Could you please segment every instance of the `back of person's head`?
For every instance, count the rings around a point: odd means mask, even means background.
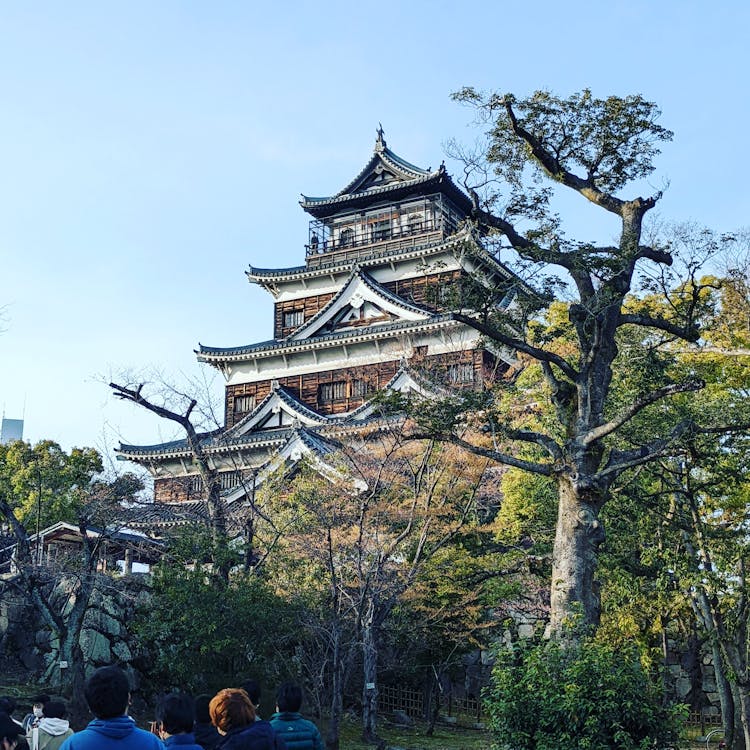
[[[220,731],[225,733],[235,729],[250,725],[255,721],[255,710],[253,705],[245,691],[237,688],[230,688],[219,691],[210,701],[209,710],[211,721]]]
[[[67,717],[67,709],[65,703],[59,700],[51,700],[44,705],[44,714],[45,718],[66,719]]]
[[[209,705],[211,698],[211,696],[207,694],[201,694],[196,697],[194,702],[195,722],[202,724],[209,724],[211,721],[209,710]]]
[[[290,682],[285,682],[278,688],[277,695],[277,705],[280,712],[299,712],[302,702],[302,690],[297,684]]]
[[[16,699],[11,696],[0,696],[0,712],[11,716],[16,709],[17,705]]]
[[[171,693],[160,699],[156,712],[156,718],[164,731],[171,735],[187,733],[192,731],[194,723],[194,702],[191,696],[184,693]]]
[[[257,680],[250,678],[239,685],[248,695],[251,701],[256,707],[260,704],[261,690],[260,684]]]
[[[7,713],[0,713],[0,745],[3,740],[7,740],[11,745],[17,741],[18,736],[22,734],[21,728],[13,721]]]
[[[87,681],[84,690],[84,694],[90,709],[98,719],[106,719],[118,717],[124,715],[128,705],[130,690],[128,679],[124,671],[116,665],[98,668]]]

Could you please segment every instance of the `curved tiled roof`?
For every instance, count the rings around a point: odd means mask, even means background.
[[[236,423],[223,434],[229,436],[237,434],[245,434],[243,428],[265,410],[270,402],[275,398],[277,398],[284,402],[290,409],[294,413],[304,416],[313,421],[320,423],[325,421],[325,417],[311,409],[297,398],[288,390],[274,381],[274,385],[269,393],[255,408]],[[276,426],[275,430],[280,429]]]
[[[262,354],[270,356],[287,352],[302,351],[325,346],[325,345],[379,339],[387,337],[393,333],[413,329],[435,327],[455,321],[453,313],[434,314],[424,321],[399,321],[374,327],[365,327],[326,334],[315,338],[300,341],[276,340],[243,346],[220,348],[200,345],[196,352],[199,361],[207,362],[222,361],[238,361],[249,355],[255,356]]]

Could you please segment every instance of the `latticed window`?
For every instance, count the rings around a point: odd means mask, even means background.
[[[458,363],[447,366],[447,378],[450,383],[470,383],[474,381],[474,369],[472,363]]]
[[[234,410],[235,414],[240,413],[246,413],[251,411],[255,406],[255,397],[251,395],[241,395],[239,396],[235,396],[234,401]]]
[[[301,326],[304,322],[304,311],[301,309],[297,309],[284,312],[283,323],[285,328],[296,327]]]
[[[361,379],[355,379],[351,381],[351,396],[354,398],[364,398],[373,390],[371,385],[368,381]]]
[[[339,400],[344,400],[346,397],[346,381],[343,380],[320,384],[319,389],[319,403],[328,403]]]
[[[189,483],[189,491],[191,494],[196,493],[200,493],[203,488],[203,483],[201,478],[198,474],[190,478]]]
[[[241,480],[241,472],[237,471],[230,471],[228,472],[223,472],[219,474],[219,482],[222,490],[226,490],[234,487],[240,484]]]

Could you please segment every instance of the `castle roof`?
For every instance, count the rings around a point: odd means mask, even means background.
[[[217,365],[223,362],[232,362],[291,354],[314,349],[322,349],[360,342],[391,338],[407,333],[425,332],[442,328],[466,325],[457,321],[452,313],[433,314],[423,320],[401,320],[380,325],[351,328],[320,335],[310,339],[296,340],[291,339],[273,340],[237,347],[210,347],[199,344],[199,348],[196,352],[199,361]]]
[[[436,170],[423,169],[408,162],[389,149],[383,137],[383,129],[379,128],[373,154],[361,170],[347,185],[332,196],[314,197],[303,195],[300,204],[304,210],[317,218],[323,218],[348,208],[357,208],[382,200],[395,200],[415,192],[423,194],[432,188],[443,192],[468,213],[471,209],[471,203],[468,197],[454,184],[442,165]]]

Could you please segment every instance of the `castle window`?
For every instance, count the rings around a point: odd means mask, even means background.
[[[283,317],[284,327],[288,328],[301,326],[304,322],[304,310],[300,309],[294,309],[296,310],[285,311]]]
[[[346,398],[346,381],[341,380],[328,383],[324,383],[319,385],[318,399],[320,403],[330,403],[334,401],[343,400]]]
[[[472,363],[459,363],[457,364],[449,365],[447,369],[447,380],[451,383],[455,384],[462,383],[470,383],[474,381],[474,369]]]
[[[372,392],[372,386],[368,381],[360,379],[354,379],[351,383],[351,394],[352,398],[363,398]]]
[[[189,493],[199,493],[202,491],[203,485],[201,477],[198,475],[190,477],[189,484]]]
[[[219,474],[219,483],[222,490],[227,490],[239,485],[241,480],[241,473],[237,471],[231,471],[227,472],[223,472]]]
[[[385,219],[374,222],[372,228],[372,241],[380,241],[389,239],[390,235],[390,219]]]
[[[415,214],[410,214],[407,221],[407,225],[408,233],[411,234],[421,232],[423,227],[423,218],[421,214]]]
[[[240,396],[235,396],[234,401],[234,414],[250,412],[255,406],[255,397],[251,395],[242,395]]]

